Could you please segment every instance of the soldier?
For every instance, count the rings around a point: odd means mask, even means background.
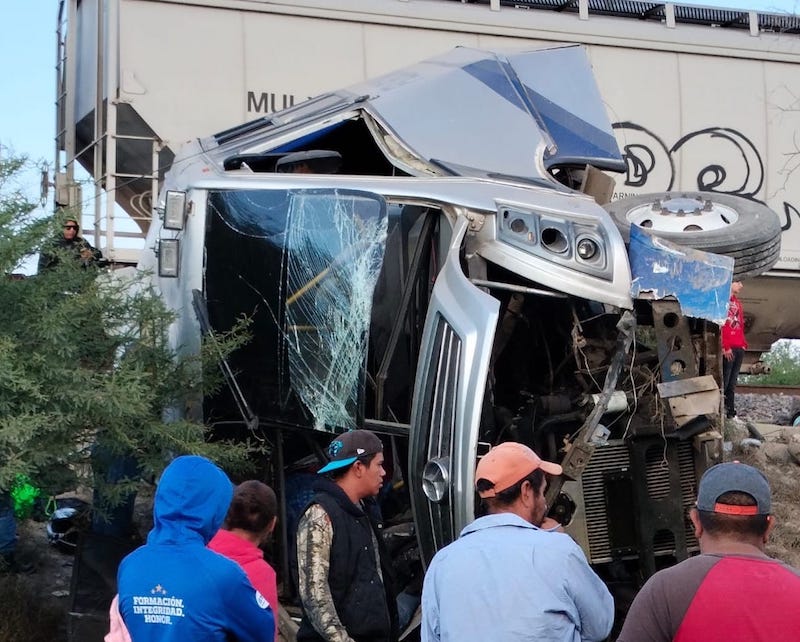
[[[54,267],[59,263],[61,254],[65,253],[73,257],[83,267],[99,264],[103,257],[101,251],[95,248],[79,234],[79,225],[76,218],[67,217],[64,221],[62,236],[52,240],[49,244],[40,254],[37,268],[40,273],[45,270]]]

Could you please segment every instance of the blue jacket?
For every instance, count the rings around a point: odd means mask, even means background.
[[[240,642],[272,642],[275,630],[273,613],[266,599],[252,587],[243,570],[234,562],[206,548],[206,544],[221,526],[232,497],[232,485],[224,472],[205,458],[194,456],[184,456],[176,459],[166,468],[157,487],[154,504],[154,527],[148,536],[147,543],[122,560],[118,573],[119,609],[134,642],[225,642],[229,640]]]

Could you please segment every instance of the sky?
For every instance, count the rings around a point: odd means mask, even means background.
[[[57,5],[56,0],[0,0],[3,26],[0,42],[0,153],[7,157],[9,148],[18,154],[23,154],[35,159],[45,159],[51,162],[54,156],[55,108],[55,81],[56,39],[55,32]],[[38,197],[38,188],[33,197]]]
[[[0,37],[0,154],[7,155],[10,151],[27,156],[32,160],[49,162],[51,169],[54,161],[55,107],[56,22],[59,0],[0,0],[3,33]],[[786,13],[800,12],[800,0],[683,0],[683,4],[749,9]],[[32,174],[25,178],[29,197],[39,199],[39,175]]]

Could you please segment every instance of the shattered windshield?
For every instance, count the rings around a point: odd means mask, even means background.
[[[356,428],[362,411],[368,334],[375,285],[383,263],[387,233],[387,219],[384,201],[374,195],[346,190],[240,191],[210,192],[206,255],[206,289],[212,326],[220,330],[228,327],[241,314],[253,315],[252,340],[237,356],[236,369],[243,374],[244,393],[260,414],[321,429]]]

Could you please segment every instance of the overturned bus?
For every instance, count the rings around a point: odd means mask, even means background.
[[[512,439],[563,465],[566,474],[547,489],[550,510],[621,599],[657,569],[689,556],[698,547],[686,516],[700,473],[721,458],[719,333],[732,277],[740,270],[769,269],[777,258],[778,219],[768,208],[737,210],[737,200],[699,194],[667,194],[611,212],[603,208],[614,182],[604,173],[626,170],[582,47],[567,46],[501,53],[463,48],[351,88],[320,96],[286,110],[187,144],[176,158],[163,188],[140,267],[151,269],[163,299],[177,314],[170,339],[180,351],[198,351],[203,333],[228,330],[242,314],[252,318],[252,340],[226,363],[229,387],[182,410],[206,421],[218,436],[256,436],[269,448],[267,477],[279,493],[283,512],[277,562],[284,581],[290,576],[294,524],[331,433],[364,426],[385,439],[390,480],[380,498],[400,581],[413,592],[430,557],[475,517],[474,469],[477,459],[494,444]],[[735,247],[731,257],[706,253],[691,242],[694,228],[713,239],[713,219],[752,219],[758,238],[741,243],[773,243],[752,264],[752,253]],[[667,221],[673,244],[650,234]]]

